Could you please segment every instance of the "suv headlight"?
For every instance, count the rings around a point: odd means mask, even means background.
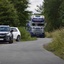
[[[10,36],[10,33],[7,33],[6,36]]]

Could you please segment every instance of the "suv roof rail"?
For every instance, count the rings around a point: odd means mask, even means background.
[[[8,25],[0,25],[1,26],[10,26]]]

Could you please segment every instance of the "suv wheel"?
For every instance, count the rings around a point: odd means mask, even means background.
[[[9,44],[12,44],[13,42],[13,40],[11,40],[10,39]]]
[[[10,38],[9,44],[12,44],[13,42],[13,38]]]
[[[20,41],[20,36],[18,34],[16,41]]]

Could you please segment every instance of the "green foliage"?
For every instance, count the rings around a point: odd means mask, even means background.
[[[64,29],[59,29],[61,30],[57,30],[52,33],[53,40],[52,43],[48,44],[45,48],[50,51],[51,51],[60,57],[64,59]]]
[[[43,14],[45,16],[45,20],[47,24],[46,26],[46,30],[49,31],[49,32],[59,28],[59,27],[63,27],[64,25],[64,0],[44,0],[44,4],[43,2],[42,6],[39,7],[38,12],[40,9],[42,15]]]
[[[52,32],[45,32],[46,38],[52,38]]]
[[[43,15],[43,11],[42,13],[43,9],[43,5],[39,5],[39,7],[37,4],[37,8],[36,11],[40,13],[39,14]]]
[[[16,11],[16,9],[15,9],[13,4],[9,4],[11,3],[7,0],[3,1],[5,0],[0,0],[0,24],[12,25],[16,26],[20,25],[17,23],[19,22],[18,17]]]
[[[62,0],[44,0],[44,13],[47,24],[46,29],[49,31],[51,31],[60,27],[61,22],[57,19],[59,19],[59,11],[58,13],[59,9],[59,8],[62,2]]]
[[[32,38],[28,32],[26,31],[25,27],[19,27],[19,29],[21,33],[21,40],[25,41],[32,40],[36,40],[36,38]]]
[[[0,24],[4,24],[12,26],[25,26],[27,22],[27,20],[29,17],[30,12],[26,10],[28,6],[29,2],[28,1],[30,0],[7,0],[3,1],[5,0],[0,0]]]
[[[16,10],[17,10],[17,15],[18,13],[19,18],[18,18],[20,22],[20,26],[25,26],[29,17],[29,14],[30,12],[26,10],[28,7],[29,2],[28,1],[30,0],[10,0],[11,2],[12,3],[13,3]]]
[[[60,13],[59,21],[61,21],[61,26],[64,26],[64,0],[63,1],[59,8],[59,15]]]

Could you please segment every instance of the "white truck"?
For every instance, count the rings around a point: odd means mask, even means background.
[[[29,32],[31,36],[34,36],[43,37],[44,39],[45,35],[44,26],[45,28],[44,24],[45,24],[44,16],[38,15],[40,16],[34,15],[32,16],[31,17],[30,21],[26,24],[26,28],[28,32]]]

